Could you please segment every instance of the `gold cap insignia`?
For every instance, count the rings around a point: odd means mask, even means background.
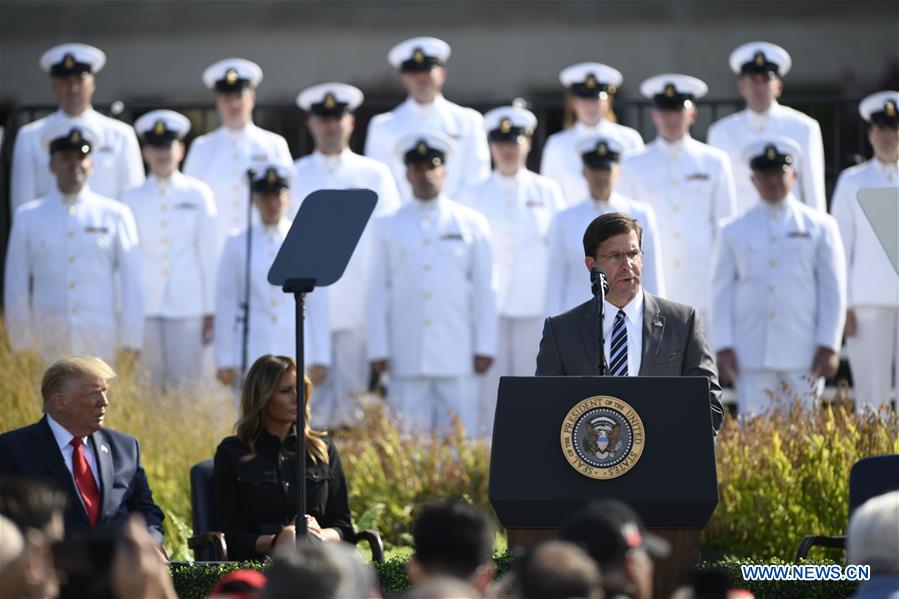
[[[71,54],[66,54],[64,57],[63,64],[64,68],[68,69],[72,69],[75,65],[75,60]]]
[[[585,87],[592,89],[597,86],[597,79],[593,73],[589,73],[585,80]]]
[[[754,55],[754,60],[755,64],[759,66],[763,66],[766,62],[766,58],[764,53],[760,51]]]
[[[234,68],[230,68],[226,71],[224,79],[227,84],[232,85],[238,81],[239,77],[237,72]]]
[[[601,156],[605,156],[608,152],[608,147],[606,143],[604,142],[599,142],[596,149],[596,153]]]
[[[892,100],[888,100],[885,104],[884,109],[886,116],[891,117],[895,117],[897,114],[897,107],[896,102]]]
[[[505,118],[501,120],[499,128],[501,133],[510,133],[512,126],[511,119]]]
[[[326,109],[333,109],[336,104],[336,100],[334,94],[329,92],[325,95],[323,103]]]
[[[77,143],[81,141],[81,134],[79,130],[77,129],[73,129],[70,134],[69,140],[73,143]]]
[[[166,131],[166,127],[164,121],[158,120],[155,124],[153,130],[154,134],[159,135],[164,135]]]
[[[419,141],[416,148],[417,153],[423,155],[427,153],[428,149],[427,144],[423,141]]]
[[[766,158],[769,160],[775,160],[777,157],[777,150],[775,146],[771,145],[769,145],[766,149]]]
[[[416,48],[413,53],[413,61],[417,63],[421,63],[425,61],[425,56],[423,52],[420,48]]]
[[[278,178],[277,171],[273,168],[269,168],[267,172],[266,179],[268,183],[273,184],[277,182]]]
[[[674,85],[671,83],[667,83],[669,84],[666,84],[664,92],[665,96],[670,98],[675,96],[676,92]]]

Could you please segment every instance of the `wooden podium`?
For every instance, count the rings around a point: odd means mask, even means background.
[[[718,502],[717,479],[707,378],[695,377],[503,377],[500,382],[493,437],[488,494],[497,516],[508,532],[509,548],[525,547],[544,539],[556,537],[569,518],[591,500],[609,498],[626,502],[640,515],[650,532],[667,539],[673,545],[670,557],[655,564],[654,595],[666,598],[699,560],[699,538]]]

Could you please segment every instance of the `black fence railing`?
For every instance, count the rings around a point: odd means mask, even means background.
[[[858,98],[842,97],[791,97],[783,100],[785,104],[803,111],[819,121],[822,129],[826,163],[826,191],[829,199],[837,177],[841,171],[869,154],[864,123],[858,115]],[[8,194],[11,154],[16,133],[22,126],[55,110],[55,106],[28,105],[15,108],[9,113],[0,150],[0,252],[5,255],[10,222]],[[279,133],[287,139],[292,155],[296,158],[312,152],[313,142],[305,126],[304,113],[291,103],[259,103],[253,117],[259,126]],[[124,104],[117,102],[110,105],[96,106],[97,110],[131,124],[146,111],[164,107],[179,111],[191,120],[192,127],[187,143],[197,136],[212,130],[219,125],[214,105],[193,103],[151,104]],[[562,128],[567,117],[562,97],[525,98],[539,122],[528,164],[534,170],[538,169],[543,146],[547,137]],[[649,100],[620,98],[615,100],[615,113],[619,122],[637,129],[647,141],[655,136],[649,112],[651,107]],[[742,108],[742,100],[735,98],[703,99],[698,102],[699,117],[692,134],[697,138],[704,141],[709,124]],[[394,98],[370,98],[357,110],[355,130],[350,142],[353,149],[361,152],[369,120],[375,115],[392,109],[402,99]],[[501,103],[482,99],[457,100],[484,113]]]

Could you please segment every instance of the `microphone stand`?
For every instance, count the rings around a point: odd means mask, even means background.
[[[250,168],[247,172],[249,199],[247,206],[247,220],[246,251],[244,291],[244,300],[241,306],[242,310],[243,327],[242,331],[241,362],[240,376],[238,378],[238,388],[241,388],[248,369],[249,307],[250,307],[251,279],[252,233],[252,221],[253,193],[252,188],[254,171]]]
[[[597,309],[599,316],[599,329],[598,333],[599,355],[598,371],[600,376],[606,376],[608,373],[608,368],[604,352],[604,333],[603,329],[604,317],[604,295],[608,288],[608,285],[605,273],[598,267],[594,267],[591,271],[591,288],[594,294],[594,298],[597,304]]]

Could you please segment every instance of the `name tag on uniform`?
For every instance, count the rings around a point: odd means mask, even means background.
[[[710,179],[710,175],[706,173],[694,173],[687,176],[686,179],[688,181],[705,181]]]
[[[811,238],[811,233],[804,231],[795,231],[787,233],[787,238]]]
[[[542,207],[544,206],[544,202],[540,200],[528,200],[526,203],[526,207],[530,208],[533,207]]]
[[[464,236],[460,233],[448,233],[443,235],[438,239],[442,240],[455,241],[464,241]]]
[[[101,146],[95,150],[99,153],[111,153],[114,149],[110,146]]]
[[[109,233],[109,227],[98,227],[88,226],[90,227],[85,227],[84,231],[87,233],[93,233],[102,234]]]
[[[268,158],[266,154],[257,154],[259,155],[255,155],[251,156],[251,161],[256,162],[263,162],[267,161]]]
[[[184,203],[180,203],[175,205],[174,208],[177,209],[182,209],[193,210],[197,209],[197,205],[193,203],[185,202]]]

